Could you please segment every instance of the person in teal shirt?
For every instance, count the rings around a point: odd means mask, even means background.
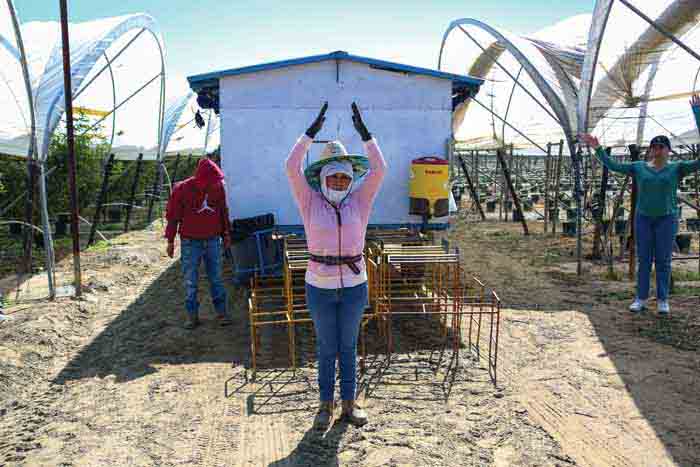
[[[649,292],[652,261],[656,264],[657,310],[659,314],[667,316],[670,312],[668,297],[670,283],[672,250],[678,222],[677,192],[679,183],[682,178],[700,169],[700,160],[675,162],[668,162],[671,146],[669,139],[662,135],[654,137],[650,142],[649,151],[650,160],[630,163],[620,163],[610,158],[594,136],[587,134],[580,137],[590,147],[594,149],[597,157],[609,170],[633,177],[637,185],[637,192],[635,224],[635,238],[639,265],[637,279],[637,295],[629,310],[636,313],[646,309]],[[700,127],[700,99],[694,95],[691,103],[698,127]]]

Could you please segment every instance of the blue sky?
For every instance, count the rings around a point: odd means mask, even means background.
[[[340,50],[381,59],[434,68],[436,64],[441,38],[450,21],[461,17],[473,17],[518,33],[530,33],[566,17],[591,11],[595,0],[427,0],[378,1],[360,0],[347,1],[215,0],[69,0],[70,19],[74,22],[143,11],[155,17],[160,25],[166,43],[168,72],[185,76],[200,73],[269,61]],[[14,0],[22,22],[38,20],[57,20],[59,0]]]

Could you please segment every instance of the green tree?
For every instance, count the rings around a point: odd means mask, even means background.
[[[106,139],[102,134],[99,127],[91,129],[91,123],[88,117],[79,111],[74,117],[74,142],[76,166],[76,184],[80,210],[94,203],[100,186],[103,162],[108,154],[109,145]],[[70,196],[68,186],[69,175],[67,159],[67,140],[66,133],[58,128],[54,133],[50,142],[46,167],[54,170],[48,180],[47,188],[49,203],[49,211],[52,215],[69,211],[70,205]]]

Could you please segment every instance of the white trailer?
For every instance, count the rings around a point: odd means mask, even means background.
[[[295,141],[315,118],[324,101],[330,102],[326,122],[307,158],[307,164],[316,160],[326,140],[340,139],[351,153],[363,153],[362,144],[352,125],[350,104],[357,101],[367,126],[378,141],[388,165],[388,171],[370,218],[370,225],[401,226],[423,223],[421,217],[409,215],[408,179],[411,160],[425,156],[446,157],[448,144],[452,137],[452,114],[454,106],[477,92],[482,81],[474,78],[350,55],[344,51],[271,63],[188,77],[191,88],[198,93],[200,106],[213,108],[221,117],[221,160],[226,179],[229,207],[232,218],[247,218],[272,212],[279,227],[300,228],[301,220],[289,189],[284,170],[284,160]],[[437,226],[446,224],[446,218],[432,220]]]

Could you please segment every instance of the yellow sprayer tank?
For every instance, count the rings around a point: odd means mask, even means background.
[[[410,201],[409,214],[422,216],[426,218],[447,216],[449,212],[449,164],[447,160],[436,157],[424,157],[413,160],[410,168],[409,191]]]

